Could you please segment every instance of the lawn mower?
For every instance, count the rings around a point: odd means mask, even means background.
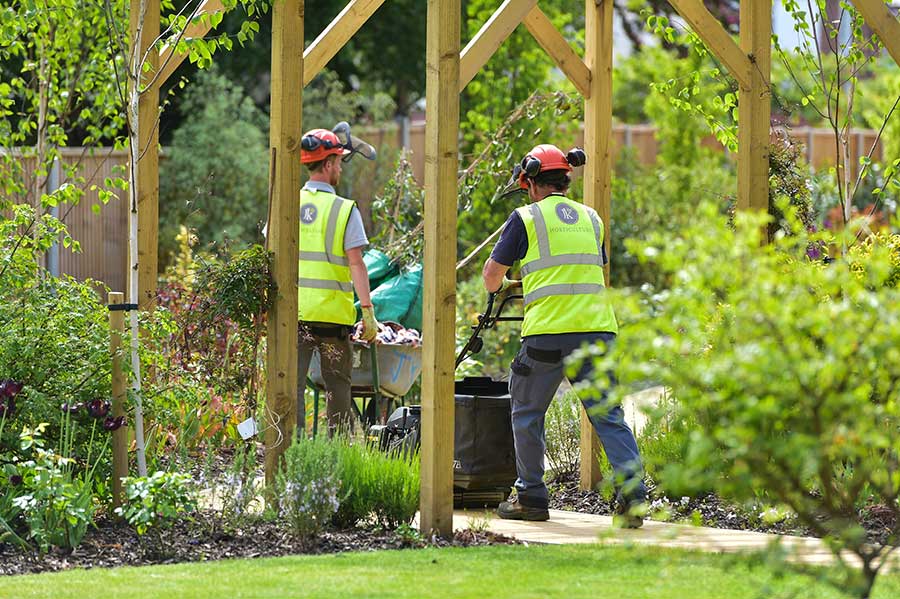
[[[507,382],[494,380],[489,377],[466,377],[455,381],[454,507],[494,507],[506,499],[516,478],[515,455],[511,423],[511,402]],[[421,437],[421,405],[397,407],[384,425],[376,425],[368,428],[368,440],[383,450],[407,455],[418,450]],[[488,297],[486,310],[480,315],[471,335],[457,357],[456,368],[467,358],[480,352],[483,347],[482,332],[491,329],[499,322],[523,320],[521,316],[503,316],[502,312],[510,302],[523,299],[521,295],[510,295],[498,296],[492,293]]]

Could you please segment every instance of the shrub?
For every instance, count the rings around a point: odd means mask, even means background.
[[[214,493],[218,494],[221,504],[221,517],[226,527],[235,527],[244,519],[250,515],[251,507],[260,497],[260,490],[255,483],[255,445],[236,448],[232,463],[226,472],[223,481],[214,481],[213,488]]]
[[[19,450],[30,457],[23,459],[15,459],[4,466],[6,482],[11,483],[12,498],[3,517],[7,534],[15,540],[23,541],[14,531],[11,522],[20,517],[27,529],[27,538],[32,539],[42,553],[55,547],[72,550],[79,545],[92,521],[95,509],[91,470],[78,477],[74,472],[74,460],[44,448],[44,441],[41,437],[46,426],[41,425],[34,429],[24,428],[19,437]]]
[[[339,444],[338,474],[341,484],[340,495],[342,499],[332,521],[339,527],[349,528],[366,519],[370,516],[374,509],[376,499],[375,490],[377,485],[376,474],[376,469],[373,465],[376,455],[364,444],[344,442]]]
[[[379,522],[384,526],[391,528],[410,524],[418,509],[419,501],[420,480],[419,459],[418,455],[407,457],[400,455],[393,456],[384,454],[375,460],[377,485],[375,509],[375,514]]]
[[[299,438],[285,451],[283,468],[277,473],[271,495],[277,513],[269,513],[270,517],[276,517],[286,522],[295,535],[306,538],[313,537],[321,532],[337,511],[340,505],[341,484],[339,478],[338,445],[321,436],[311,439]]]
[[[147,381],[145,401],[151,439],[156,438],[165,445],[173,434],[179,450],[189,450],[205,444],[239,440],[236,424],[254,412],[261,384],[262,362],[260,358],[266,313],[277,292],[270,272],[271,256],[262,246],[255,245],[220,259],[212,258],[196,259],[185,244],[176,270],[186,280],[166,283],[159,293],[160,307],[144,321],[144,362],[157,370],[158,376]]]
[[[736,188],[735,173],[723,163],[720,168],[672,165],[643,166],[631,155],[626,154],[618,161],[612,181],[611,223],[607,223],[610,242],[611,287],[639,286],[645,284],[660,287],[668,285],[666,274],[650,256],[637,254],[625,241],[631,238],[644,239],[655,233],[680,234],[695,217],[698,202],[703,201],[719,205],[724,212]]]
[[[0,372],[25,384],[17,400],[16,421],[20,431],[22,426],[33,428],[42,423],[48,423],[44,436],[50,445],[55,445],[61,437],[60,403],[75,405],[111,397],[108,314],[92,286],[67,277],[57,278],[37,274],[28,285],[17,289],[8,287],[8,279],[0,278]],[[102,437],[95,437],[91,448],[90,427],[81,427],[74,434],[72,456],[98,455]],[[16,432],[8,427],[0,439],[0,446],[16,446]]]
[[[848,259],[851,269],[861,280],[891,287],[897,287],[900,283],[900,235],[880,232],[867,237],[863,242],[854,244],[849,250]],[[888,266],[888,273],[872,273],[868,271],[874,266]],[[882,260],[877,260],[873,262],[872,257],[879,253],[887,255],[887,264]]]
[[[125,519],[139,535],[143,535],[149,530],[157,531],[170,526],[179,517],[196,509],[197,499],[191,485],[191,478],[186,474],[158,471],[147,477],[129,477],[124,480],[125,502],[123,506],[116,508],[115,513]]]
[[[373,517],[383,526],[391,528],[410,523],[418,508],[419,498],[419,465],[418,456],[381,452],[376,447],[361,443],[353,443],[346,439],[337,439],[338,453],[338,475],[341,482],[340,505],[334,517],[335,524],[342,527],[349,527]]]
[[[568,391],[562,396],[557,396],[551,403],[546,414],[545,423],[546,454],[549,465],[556,477],[577,471],[580,458],[580,401],[574,391]]]
[[[845,260],[826,265],[804,258],[809,243],[845,243],[849,240],[806,236],[789,205],[781,205],[796,234],[777,237],[772,245],[759,247],[758,233],[765,222],[758,214],[739,213],[733,231],[715,208],[703,207],[695,223],[676,236],[655,235],[648,241],[629,244],[638,255],[654,256],[674,285],[651,296],[626,294],[615,300],[622,323],[622,339],[607,358],[597,359],[598,372],[616,364],[623,382],[651,379],[673,389],[679,415],[698,424],[689,433],[683,458],[662,471],[663,484],[674,491],[714,487],[720,495],[746,503],[757,502],[761,493],[768,496],[766,503],[787,506],[806,527],[826,538],[838,561],[845,549],[862,560],[862,572],[851,568],[844,571],[853,589],[866,596],[879,570],[883,549],[870,543],[854,515],[865,504],[875,501],[898,523],[900,480],[893,473],[900,447],[900,401],[895,390],[900,386],[900,290],[884,286],[892,270],[888,253],[879,250],[866,259],[866,279],[855,276]],[[900,528],[895,524],[887,536],[888,546],[900,539]]]
[[[779,200],[784,199],[793,207],[796,215],[806,230],[814,230],[816,218],[811,191],[808,182],[810,169],[802,153],[803,149],[801,145],[791,139],[786,134],[782,134],[770,145],[769,164],[769,213],[772,218],[768,224],[768,238],[773,238],[778,231],[790,232],[791,224],[785,220],[785,216],[779,207]]]
[[[176,237],[182,224],[194,230],[203,246],[214,243],[219,247],[227,241],[234,241],[244,244],[258,241],[266,210],[268,158],[264,116],[240,87],[233,84],[214,68],[200,72],[197,82],[189,87],[180,107],[182,112],[189,115],[174,133],[160,165],[160,264],[164,266],[171,261],[177,249]]]

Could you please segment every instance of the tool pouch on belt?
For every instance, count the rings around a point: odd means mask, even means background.
[[[525,377],[529,376],[531,373],[531,367],[527,364],[520,362],[518,354],[511,364],[511,370],[515,375]]]

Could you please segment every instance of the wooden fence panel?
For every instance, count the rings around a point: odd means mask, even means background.
[[[60,271],[79,279],[92,279],[102,282],[113,291],[125,291],[127,283],[128,207],[127,193],[119,190],[116,198],[104,206],[100,201],[98,192],[90,189],[93,184],[103,188],[106,178],[124,177],[123,167],[127,164],[127,153],[106,148],[89,153],[74,149],[66,149],[61,154],[65,163],[76,167],[75,176],[84,178],[85,193],[80,203],[75,207],[61,206],[60,217],[66,224],[72,237],[80,242],[82,251],[76,254],[63,248],[60,253]],[[93,206],[99,206],[99,213],[95,212]],[[62,183],[67,182],[64,176]]]
[[[115,168],[125,166],[128,153],[110,148],[63,148],[61,152],[60,186],[69,183],[80,185],[86,191],[78,205],[60,205],[59,217],[66,225],[71,236],[78,241],[81,247],[81,253],[74,253],[69,249],[60,246],[59,256],[60,273],[70,275],[80,280],[93,279],[106,285],[112,290],[124,291],[127,280],[127,229],[128,217],[127,194],[117,189],[117,198],[105,205],[101,204],[98,191],[90,189],[93,184],[103,188],[106,177],[125,176]],[[35,158],[22,152],[13,152],[22,168],[19,175],[29,189],[33,189],[35,182]],[[73,182],[67,175],[68,167],[75,167],[74,177],[84,177],[84,184]],[[31,201],[31,196],[14,198],[18,201]],[[37,184],[46,185],[45,177],[41,176]],[[99,205],[99,214],[94,212],[94,205]]]

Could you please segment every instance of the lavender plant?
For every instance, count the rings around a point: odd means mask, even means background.
[[[285,522],[293,533],[299,537],[310,538],[320,533],[336,513],[341,503],[341,485],[338,473],[338,445],[322,437],[311,439],[299,439],[286,451],[284,465],[277,475],[271,494],[269,517]]]
[[[235,528],[244,520],[252,515],[252,506],[259,499],[261,490],[256,484],[254,479],[256,462],[254,458],[253,445],[245,449],[238,449],[235,453],[233,461],[229,468],[225,473],[221,485],[221,517],[223,525],[230,528]]]

